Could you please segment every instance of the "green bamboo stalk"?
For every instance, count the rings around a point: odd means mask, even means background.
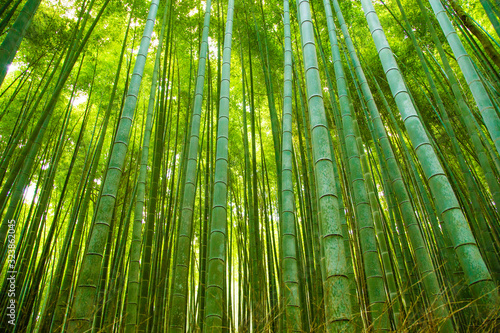
[[[68,323],[68,332],[84,332],[91,327],[95,310],[96,297],[95,293],[101,268],[105,243],[110,227],[110,222],[121,176],[129,139],[129,135],[146,59],[158,7],[159,0],[153,0],[151,5],[136,61],[133,74],[122,114],[119,123],[104,182],[102,188],[102,193],[100,197],[94,227],[89,237],[89,245],[84,257],[74,297],[74,303]]]
[[[208,230],[211,213],[211,191],[213,180],[212,172],[213,168],[211,164],[213,151],[212,138],[213,134],[212,97],[212,74],[210,62],[208,63],[208,91],[206,104],[207,112],[206,126],[207,126],[206,142],[204,186],[204,202],[203,217],[200,213],[200,241],[199,252],[200,262],[198,295],[199,301],[197,324],[200,330],[203,331],[205,320],[205,306],[207,259]],[[245,109],[245,102],[243,102],[244,109]]]
[[[314,240],[320,239],[319,223],[318,204],[316,189],[316,182],[314,176],[309,177],[308,175],[314,175],[313,166],[313,156],[311,145],[310,126],[307,115],[308,113],[304,100],[306,99],[303,89],[303,78],[300,81],[294,66],[294,76],[296,79],[297,93],[300,103],[300,117],[297,117],[299,129],[299,133],[304,133],[305,145],[306,151],[305,158],[302,159],[308,171],[303,173],[308,184],[307,188],[310,219],[311,223],[305,228],[310,228],[312,235],[309,241],[313,249],[314,269],[313,311],[312,322],[313,330],[317,327],[321,327],[324,321],[324,303],[322,277],[323,273],[321,266],[321,246],[319,242]],[[295,44],[297,48],[296,54],[300,56],[297,43]],[[298,71],[301,75],[303,71]]]
[[[165,144],[165,114],[168,113],[167,118],[167,123],[170,116],[172,103],[169,103],[167,108],[165,101],[168,97],[169,91],[172,93],[173,88],[169,90],[165,81],[170,77],[171,67],[171,61],[167,67],[167,62],[171,56],[172,52],[168,41],[165,50],[163,74],[163,80],[161,88],[162,93],[157,113],[155,131],[153,157],[153,161],[151,166],[150,191],[148,198],[147,205],[146,223],[144,232],[143,249],[141,253],[140,291],[138,313],[138,332],[146,332],[150,323],[150,318],[148,308],[150,303],[148,300],[152,270],[153,256],[153,235],[161,236],[161,232],[155,231],[162,223],[155,223],[159,214],[157,213],[158,191],[158,187]],[[170,1],[167,1],[164,11],[160,35],[163,40],[165,26],[170,9]],[[151,87],[150,101],[148,107],[154,110],[155,106],[154,98],[156,86],[156,81]],[[160,61],[161,53],[157,54],[158,63]],[[166,35],[169,36],[170,29]],[[167,71],[167,77],[164,76]]]
[[[314,158],[314,166],[320,215],[321,245],[324,253],[323,262],[325,275],[323,277],[325,304],[325,325],[328,332],[340,331],[348,329],[351,315],[351,309],[350,300],[343,296],[349,293],[349,281],[347,275],[347,265],[345,259],[342,229],[338,214],[338,202],[333,173],[333,152],[329,149],[328,138],[328,127],[325,113],[319,75],[313,28],[308,0],[296,0],[300,13],[300,26],[304,63],[311,130],[312,147]]]
[[[442,216],[461,265],[467,278],[468,284],[475,298],[480,301],[482,317],[487,318],[495,309],[500,301],[493,282],[462,211],[450,183],[441,166],[439,160],[427,135],[404,83],[403,79],[372,4],[366,0],[362,0],[363,9],[368,23],[393,95],[414,148],[430,187],[434,198],[438,214]]]
[[[325,0],[324,3],[331,47],[331,52],[333,59],[338,91],[344,138],[347,153],[346,157],[349,166],[350,180],[353,191],[355,209],[357,218],[365,272],[366,276],[370,312],[375,330],[389,330],[390,326],[387,308],[383,274],[377,250],[377,242],[375,236],[375,230],[371,208],[361,164],[360,155],[357,144],[357,139],[354,127],[355,118],[352,115],[350,102],[348,97],[346,80],[340,56],[330,4],[328,0]]]
[[[491,138],[495,145],[497,151],[500,155],[500,120],[483,84],[480,79],[469,56],[464,47],[451,23],[441,2],[437,0],[429,0],[431,6],[444,34],[445,35],[470,89],[487,128]]]
[[[70,223],[74,226],[67,232],[66,239],[69,245],[71,237],[72,238],[67,259],[67,267],[62,279],[60,287],[59,295],[56,302],[52,319],[50,323],[50,331],[57,332],[63,329],[63,323],[74,273],[73,271],[76,266],[76,262],[81,239],[84,221],[85,221],[92,191],[92,186],[88,186],[86,190],[81,205],[79,212],[75,212],[74,218],[70,219]],[[108,104],[106,110],[103,123],[101,127],[101,133],[95,149],[94,157],[92,158],[91,169],[87,174],[86,183],[94,181],[98,168],[107,128],[109,123],[111,112],[118,85],[124,55],[126,47],[126,43],[132,16],[130,14],[121,50],[113,86]]]
[[[153,123],[156,89],[158,81],[158,76],[165,29],[165,19],[168,12],[169,6],[167,5],[164,10],[162,25],[159,37],[159,44],[157,50],[150,91],[143,142],[140,164],[139,176],[137,182],[137,193],[135,201],[133,230],[132,231],[132,242],[130,248],[130,266],[128,274],[128,291],[126,307],[125,332],[136,332],[138,323],[140,290],[139,289],[140,283],[139,279],[140,275],[140,265],[142,224],[145,199],[147,172],[147,168],[149,153],[149,148]]]
[[[438,93],[437,88],[427,66],[422,52],[410,27],[404,10],[399,0],[397,3],[407,27],[407,30],[415,47],[438,107],[439,112],[452,143],[453,150],[455,154],[459,159],[459,163],[465,178],[469,193],[471,193],[471,199],[474,212],[474,217],[479,225],[481,230],[479,239],[482,248],[487,249],[487,257],[488,263],[494,267],[498,267],[498,260],[495,255],[492,255],[492,244],[478,199],[479,197],[476,188],[477,184],[473,179],[462,152],[459,148],[458,142],[442,100]],[[493,196],[493,199],[497,205],[499,204],[500,186],[494,179],[489,162],[485,157],[484,149],[478,138],[477,133],[470,127],[474,124],[463,120],[462,112],[458,112],[469,133],[476,151],[478,154],[480,164],[485,173],[486,180]],[[467,108],[460,93],[456,90],[457,99],[462,106],[462,109]],[[450,77],[450,81],[454,79],[453,72],[448,69],[447,72]],[[449,67],[447,61],[446,63],[445,67]],[[452,85],[457,84],[454,81]],[[466,111],[465,113],[471,113]]]
[[[290,27],[290,23],[289,4],[288,0],[284,0],[283,4],[284,12],[284,85],[282,128],[282,155],[281,159],[282,177],[281,196],[282,198],[280,235],[281,241],[281,267],[283,279],[285,300],[286,328],[286,332],[301,332],[303,326],[301,318],[302,306],[299,292],[300,288],[297,252],[297,231],[295,219],[295,200],[293,188],[292,131],[292,54]]]
[[[381,119],[357,56],[346,26],[340,11],[337,1],[334,1],[334,6],[342,28],[352,61],[353,60],[357,76],[360,81],[363,94],[369,108],[374,128],[386,159],[387,167],[394,191],[397,197],[403,217],[405,221],[405,227],[416,254],[417,264],[420,272],[423,277],[424,288],[428,291],[427,295],[430,299],[434,314],[440,320],[445,320],[448,316],[446,309],[444,300],[441,295],[439,283],[435,274],[435,270],[428,251],[425,246],[424,238],[419,227],[419,223],[412,205],[394,154],[388,139],[386,131]],[[451,331],[451,324],[448,320],[445,326]]]
[[[200,122],[206,59],[208,50],[208,34],[209,30],[211,1],[207,0],[206,6],[203,30],[199,56],[198,73],[196,80],[196,88],[193,107],[189,142],[186,154],[187,160],[181,205],[181,213],[177,238],[176,250],[174,266],[175,271],[173,284],[171,293],[172,300],[170,306],[172,310],[169,314],[169,329],[173,332],[183,332],[186,324],[186,314],[188,283],[189,262],[190,262],[193,215],[193,211],[195,200],[197,173],[197,159],[199,143]]]
[[[12,62],[15,56],[23,38],[41,1],[42,0],[28,0],[23,7],[16,20],[9,30],[7,35],[0,45],[0,87],[7,73],[7,69]]]
[[[40,331],[46,331],[50,330],[50,324],[51,324],[59,293],[59,291],[64,273],[64,269],[69,253],[71,236],[75,228],[71,222],[75,221],[77,216],[80,205],[83,201],[82,195],[86,185],[87,176],[89,170],[92,158],[91,149],[96,135],[98,115],[99,115],[100,108],[99,108],[94,125],[92,136],[85,155],[85,160],[82,174],[79,181],[71,214],[69,220],[70,222],[66,230],[66,233],[64,238],[57,265],[54,269],[54,274],[51,280],[51,284],[48,293],[48,297],[46,301],[46,305],[42,314],[41,319],[43,323],[40,327]]]
[[[480,0],[481,5],[483,6],[484,10],[496,32],[498,37],[500,38],[500,23],[494,12],[492,7],[490,4],[489,0]]]
[[[91,98],[94,81],[92,81],[84,116],[74,151],[62,190],[60,195],[51,226],[45,239],[45,243],[38,264],[32,277],[29,277],[33,282],[26,298],[18,302],[21,311],[16,328],[23,331],[28,325],[33,308],[37,292],[40,287],[41,277],[49,260],[49,255],[52,248],[53,239],[56,235],[57,226],[60,228],[63,203],[65,198],[66,190],[68,189],[70,177],[73,170],[80,147],[91,107]],[[53,191],[57,168],[61,159],[63,150],[65,147],[65,138],[73,105],[69,104],[65,121],[63,125],[52,161],[50,162],[49,173],[46,185],[49,188],[44,188],[38,204],[37,212],[34,217],[34,222],[40,221],[42,226],[46,211],[50,200],[51,191]],[[74,87],[75,90],[80,72],[79,70]],[[17,283],[23,284],[22,280],[16,280]],[[94,66],[94,76],[96,68]],[[47,192],[44,197],[43,192]]]
[[[105,1],[80,44],[76,46],[74,52],[68,51],[68,55],[65,60],[65,64],[59,78],[50,100],[47,102],[39,119],[32,131],[26,144],[19,155],[19,158],[11,168],[11,172],[7,180],[4,184],[0,193],[0,207],[3,208],[9,192],[20,170],[29,163],[28,156],[37,152],[40,147],[39,143],[43,136],[56,104],[74,65],[78,59],[91,34],[97,23],[100,19],[110,0]],[[0,248],[3,248],[7,229],[7,224],[2,222],[0,229]],[[5,172],[6,167],[1,172]],[[24,124],[27,126],[28,122]],[[25,163],[26,158],[28,162]]]
[[[233,25],[234,0],[229,0],[228,4],[222,63],[222,71],[220,89],[219,109],[216,148],[216,157],[215,164],[212,206],[208,242],[208,253],[205,322],[204,332],[223,332],[223,317],[226,312],[224,294],[226,290],[226,283],[227,211],[228,156],[229,130],[230,74],[232,29]]]
[[[251,282],[249,285],[249,290],[251,294],[250,302],[251,304],[252,324],[254,329],[259,331],[263,329],[265,317],[265,304],[264,291],[265,289],[263,268],[261,264],[261,259],[262,239],[260,235],[259,202],[257,185],[258,177],[257,170],[256,133],[256,115],[254,87],[253,63],[252,59],[251,48],[249,47],[250,102],[250,120],[252,141],[251,146],[252,154],[251,173],[249,174],[251,187],[249,198],[249,209],[251,212],[248,231],[248,239],[254,246],[250,247],[249,256],[251,263],[251,268],[249,273],[251,274]]]
[[[3,17],[1,22],[0,25],[0,34],[3,34],[4,30],[10,21],[13,15],[16,11],[19,5],[22,1],[23,0],[17,0],[10,9],[8,13],[5,16],[3,15],[5,12],[13,2],[13,0],[7,0],[0,10],[0,16]]]

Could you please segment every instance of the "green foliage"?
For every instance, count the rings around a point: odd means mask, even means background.
[[[422,2],[418,0],[346,1],[317,1],[297,0],[297,5],[259,0],[234,1],[234,18],[228,15],[229,1],[155,1],[166,19],[152,26],[149,0],[42,1],[23,38],[0,89],[0,285],[1,330],[8,330],[8,220],[16,220],[16,332],[77,331],[300,332],[393,330],[415,332],[444,331],[495,331],[498,323],[500,268],[500,162],[499,149],[500,79],[496,55],[500,50],[495,20],[500,20],[497,1]],[[4,42],[28,0],[0,1],[0,43]]]

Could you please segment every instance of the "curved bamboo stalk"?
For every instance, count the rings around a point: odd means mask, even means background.
[[[137,329],[137,324],[140,291],[139,289],[140,283],[139,279],[140,275],[140,266],[142,223],[145,197],[147,174],[147,167],[149,155],[149,148],[153,123],[153,118],[160,60],[163,43],[163,38],[165,30],[165,24],[163,24],[161,29],[151,84],[146,120],[140,164],[139,175],[137,181],[137,193],[135,201],[134,216],[134,220],[132,232],[132,240],[130,248],[130,267],[128,273],[128,293],[126,307],[127,311],[127,315],[125,319],[125,332],[135,333]],[[168,12],[169,6],[166,6],[164,12],[163,23]]]
[[[428,182],[435,201],[437,212],[443,219],[447,230],[467,279],[468,284],[475,298],[480,301],[482,317],[486,318],[494,312],[500,302],[499,296],[485,263],[481,256],[473,235],[449,181],[441,165],[431,142],[427,135],[408,92],[397,64],[373,6],[369,0],[362,0],[363,9],[383,67],[393,95],[414,148]],[[445,330],[452,330],[451,323],[446,325]]]
[[[480,79],[476,70],[470,58],[458,36],[449,19],[443,6],[439,0],[429,0],[435,15],[459,65],[471,91],[493,142],[494,142],[497,151],[500,155],[500,120],[483,84]]]
[[[128,146],[129,136],[142,77],[158,7],[159,0],[153,0],[151,4],[139,50],[134,68],[133,74],[118,127],[103,185],[99,201],[93,229],[89,237],[89,244],[83,260],[74,297],[74,303],[68,323],[68,332],[85,332],[91,328],[95,309],[97,285],[99,281],[105,245],[116,200],[116,197]]]

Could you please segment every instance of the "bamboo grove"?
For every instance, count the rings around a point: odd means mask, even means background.
[[[305,0],[270,2],[259,0],[119,0],[77,0],[73,1],[7,0],[0,3],[0,331],[15,332],[497,332],[500,328],[500,5],[499,0],[385,0],[371,1]]]

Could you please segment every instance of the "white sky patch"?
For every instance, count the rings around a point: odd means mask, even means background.
[[[78,94],[76,98],[73,99],[72,104],[74,106],[78,106],[86,102],[88,97],[89,96],[85,93],[80,93],[82,94]]]
[[[127,50],[129,53],[134,55],[138,54],[139,48],[139,44],[137,47],[133,49],[134,48],[128,48]]]
[[[171,176],[173,172],[174,171],[170,168],[168,168],[167,171],[166,176],[168,180]]]
[[[191,17],[197,14],[198,13],[198,9],[199,8],[195,7],[188,13],[188,17]]]
[[[76,10],[74,6],[75,1],[69,0],[62,1],[60,0],[47,0],[51,7],[61,7],[65,9],[64,14],[61,16],[72,20],[75,21],[77,20],[77,10],[81,10],[79,6]]]
[[[24,203],[29,204],[33,201],[33,199],[35,196],[36,188],[36,184],[32,182],[30,182],[30,183],[24,192]],[[36,197],[35,199],[35,203],[38,201]]]
[[[8,67],[7,74],[11,73],[16,72],[19,70],[22,65],[23,64],[16,62],[11,63]]]
[[[150,47],[157,48],[159,44],[159,40],[158,37],[154,31],[152,33],[151,43],[150,41]]]
[[[143,25],[143,23],[137,19],[132,19],[132,21],[130,27],[133,28],[139,27]]]
[[[75,21],[77,20],[77,16],[76,11],[74,8],[66,8],[66,10],[64,14],[61,16],[72,20]]]
[[[217,42],[211,38],[209,37],[208,36],[208,41],[210,57],[213,59],[215,59],[217,56]]]

